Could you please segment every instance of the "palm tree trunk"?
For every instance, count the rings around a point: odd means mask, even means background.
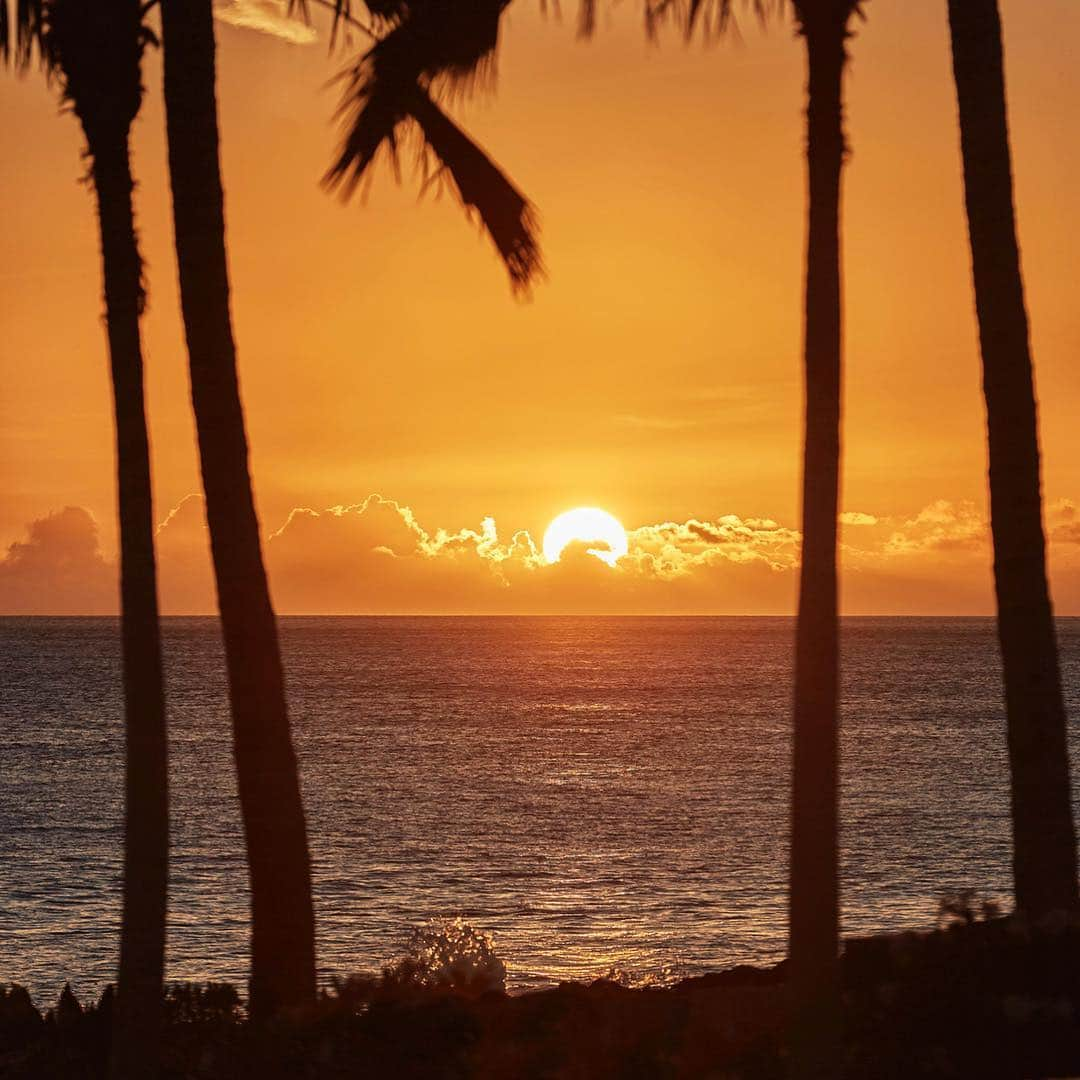
[[[838,708],[839,662],[836,542],[840,454],[841,373],[841,305],[839,219],[842,165],[845,151],[842,118],[842,87],[846,17],[802,21],[808,60],[807,143],[809,214],[805,292],[805,426],[802,544],[795,664],[793,779],[789,941],[792,1075],[799,1078],[837,1076],[840,1030],[838,949]]]
[[[1055,910],[1076,910],[1078,903],[1075,833],[1071,810],[1066,724],[1051,603],[1046,575],[1036,401],[1015,220],[1003,66],[1001,24],[996,0],[949,0],[948,6],[960,122],[964,180],[989,436],[989,478],[999,638],[1003,662],[1012,793],[1015,897],[1017,908],[1036,920]]]
[[[113,1078],[153,1077],[158,1072],[166,927],[168,839],[167,741],[156,581],[150,459],[145,413],[139,320],[143,304],[140,258],[135,235],[127,132],[118,125],[116,130],[89,140],[98,203],[116,428],[121,567],[122,643],[126,731],[126,788],[123,910],[116,1019],[110,1072]]]
[[[314,1002],[316,989],[314,927],[309,855],[296,759],[291,741],[276,623],[262,558],[259,530],[248,466],[248,453],[231,324],[215,89],[215,48],[211,0],[163,0],[162,17],[168,147],[182,307],[189,353],[192,393],[230,688],[238,784],[248,852],[252,913],[250,1012],[257,1018]]]

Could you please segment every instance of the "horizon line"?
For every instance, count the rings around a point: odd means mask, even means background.
[[[603,618],[724,619],[797,619],[797,613],[635,612],[509,612],[413,612],[289,613],[276,613],[276,619],[400,619],[405,618],[428,619],[523,619],[570,618],[593,619]],[[966,619],[997,620],[997,613],[924,613],[864,612],[860,613],[840,613],[839,619]],[[120,621],[120,613],[0,613],[0,620],[57,619],[85,620],[94,619]],[[220,619],[219,612],[159,614],[159,620],[198,619]],[[1080,613],[1055,613],[1054,619],[1080,619]]]

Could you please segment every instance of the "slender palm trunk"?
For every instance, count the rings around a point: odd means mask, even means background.
[[[309,855],[296,760],[290,734],[276,623],[262,559],[260,536],[248,466],[248,453],[231,324],[215,89],[215,44],[210,0],[162,0],[164,82],[170,171],[182,306],[189,353],[192,393],[230,687],[238,784],[247,845],[252,911],[250,1010],[255,1018],[314,1002],[316,988],[314,928]]]
[[[841,376],[840,198],[843,158],[842,87],[846,17],[802,21],[808,60],[807,144],[809,213],[805,291],[805,434],[803,492],[803,539],[796,638],[789,950],[790,963],[792,1076],[801,1078],[835,1076],[839,1053],[838,774],[838,709],[839,663],[836,547],[840,453]]]
[[[126,788],[123,911],[116,1020],[111,1068],[113,1078],[153,1077],[158,1072],[166,926],[168,835],[167,744],[156,579],[150,459],[144,406],[143,373],[139,323],[143,302],[140,260],[134,226],[131,178],[126,128],[117,123],[115,130],[89,137],[98,204],[116,429],[119,521],[120,525],[123,673],[126,727]]]
[[[1046,574],[1036,402],[1015,218],[1003,66],[1001,24],[996,0],[949,0],[948,6],[960,122],[964,180],[989,436],[989,478],[999,638],[1003,662],[1012,789],[1015,897],[1017,908],[1036,920],[1055,910],[1076,910],[1078,903],[1075,833],[1071,810],[1066,724],[1051,603]]]

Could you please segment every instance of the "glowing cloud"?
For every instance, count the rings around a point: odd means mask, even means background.
[[[839,521],[845,525],[868,526],[873,526],[878,524],[880,519],[873,515],[855,511],[848,511],[840,514]]]
[[[248,29],[270,35],[292,43],[305,45],[314,43],[318,36],[314,28],[297,17],[288,14],[287,0],[215,0],[214,13],[217,20],[242,29]]]
[[[772,519],[724,515],[642,525],[608,539],[591,527],[560,533],[557,560],[546,557],[527,530],[502,535],[493,517],[485,517],[474,527],[427,529],[408,505],[375,493],[358,502],[321,509],[297,507],[267,537],[264,551],[276,607],[281,614],[628,613],[793,613],[801,537],[796,529]],[[849,511],[855,525],[842,548],[845,610],[852,613],[993,613],[988,527],[983,514],[971,503],[937,500],[905,520]],[[100,551],[96,522],[85,509],[71,507],[29,524],[27,537],[11,544],[0,564],[0,613],[107,613],[117,611],[117,566]],[[174,614],[212,613],[216,606],[203,499],[189,494],[163,516],[156,535],[163,612]],[[1080,515],[1072,502],[1063,499],[1046,506],[1057,610],[1080,611]]]

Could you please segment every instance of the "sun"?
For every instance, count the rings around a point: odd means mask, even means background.
[[[612,566],[629,551],[626,531],[618,520],[608,512],[594,507],[580,507],[562,513],[551,522],[544,533],[542,548],[545,560],[549,563],[558,562],[565,547],[572,542],[599,543],[605,546],[587,549],[589,553]]]

